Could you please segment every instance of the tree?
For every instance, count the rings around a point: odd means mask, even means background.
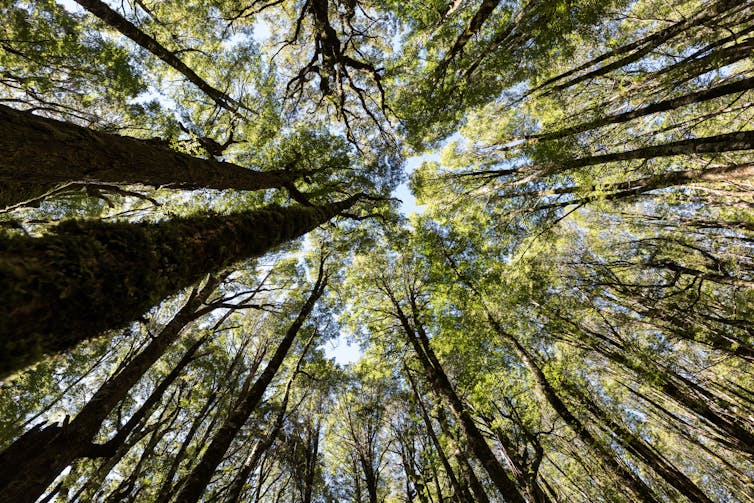
[[[753,502],[751,465],[754,441],[754,224],[752,65],[752,3],[729,0],[630,1],[334,0],[67,2],[6,0],[0,7],[0,127],[0,305],[0,485],[3,498],[18,501],[353,501],[434,503],[444,501],[654,501]],[[390,194],[405,180],[424,207],[420,215],[400,215]],[[344,339],[359,346],[358,362],[333,362],[327,345]]]
[[[363,196],[357,195],[323,207],[269,207],[232,216],[208,216],[179,219],[157,224],[106,224],[82,221],[69,221],[57,227],[55,234],[37,238],[8,238],[3,244],[3,288],[7,295],[2,316],[8,321],[0,335],[7,351],[1,369],[6,373],[32,362],[42,354],[66,349],[104,329],[117,327],[140,316],[158,299],[190,285],[206,274],[229,266],[238,261],[260,255],[311,230],[353,206]],[[114,280],[125,287],[117,295],[105,294]]]

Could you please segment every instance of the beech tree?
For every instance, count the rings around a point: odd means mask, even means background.
[[[754,223],[752,64],[754,5],[741,0],[554,0],[472,0],[413,2],[354,0],[175,1],[5,0],[0,12],[0,296],[0,499],[11,501],[155,501],[558,502],[754,502],[754,372]]]

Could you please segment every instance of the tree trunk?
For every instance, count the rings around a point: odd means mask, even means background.
[[[558,395],[553,387],[531,356],[512,335],[506,332],[492,316],[488,313],[488,321],[498,335],[513,346],[516,353],[530,371],[537,387],[550,405],[561,418],[578,436],[604,464],[606,469],[618,477],[624,487],[631,492],[637,501],[657,502],[658,501],[650,488],[627,468],[619,462],[609,450],[599,442],[577,417],[568,408]]]
[[[107,223],[92,221],[66,221],[57,226],[54,232],[38,238],[20,237],[0,237],[0,355],[0,378],[40,358],[42,354],[62,351],[107,329],[117,328],[137,318],[162,299],[197,282],[202,276],[229,266],[241,260],[259,256],[310,231],[353,205],[362,197],[358,194],[342,201],[319,207],[270,207],[229,215],[208,215],[174,219],[159,223]]]
[[[92,454],[92,440],[101,427],[102,423],[117,405],[127,396],[131,389],[179,336],[185,327],[198,316],[197,311],[215,289],[219,281],[212,279],[200,292],[192,294],[189,300],[165,327],[157,337],[118,374],[103,385],[70,423],[55,424],[44,427],[35,427],[18,439],[0,454],[0,493],[10,501],[19,502],[34,502],[63,469],[77,459]]]
[[[469,497],[469,495],[461,486],[451,466],[439,440],[436,435],[431,420],[422,400],[413,378],[408,367],[404,365],[404,372],[411,388],[421,416],[424,422],[427,433],[432,442],[454,490],[457,498]]]
[[[611,418],[606,411],[584,392],[578,389],[571,383],[565,383],[569,392],[579,400],[596,419],[616,434],[616,439],[623,447],[645,463],[690,501],[702,503],[712,503],[708,496],[682,472],[652,448],[625,426]]]
[[[455,57],[462,52],[468,41],[477,35],[486,21],[488,20],[500,2],[500,0],[483,0],[463,32],[459,35],[450,49],[439,63],[435,72],[438,77],[443,77],[446,69]]]
[[[458,421],[467,440],[469,447],[485,469],[504,499],[511,503],[526,503],[524,498],[488,445],[465,406],[456,393],[437,359],[421,326],[417,323],[416,329],[412,326],[395,297],[389,292],[390,299],[395,309],[395,314],[399,319],[409,342],[412,346],[434,389],[444,400]],[[416,321],[417,313],[413,313]]]
[[[190,503],[198,501],[204,491],[217,467],[221,462],[230,445],[261,400],[269,384],[277,373],[293,343],[299,330],[314,307],[315,303],[324,291],[327,281],[325,273],[320,263],[319,276],[313,289],[298,315],[288,330],[262,373],[250,388],[247,394],[236,406],[214,436],[199,462],[188,476],[186,483],[176,499],[176,503]]]
[[[158,42],[152,37],[142,31],[103,2],[96,0],[75,0],[78,4],[113,28],[129,38],[137,44],[147,50],[179,72],[211,98],[219,106],[233,112],[238,111],[239,103],[223,92],[211,86],[199,76],[173,53]]]
[[[538,141],[545,141],[559,139],[571,135],[591,130],[605,125],[622,123],[651,114],[672,110],[687,105],[703,102],[731,94],[748,91],[754,87],[754,76],[715,87],[705,89],[674,98],[658,102],[627,112],[602,117],[574,126],[547,133],[533,135]]]
[[[257,466],[263,454],[272,446],[281,430],[283,425],[288,403],[290,386],[292,382],[292,378],[288,383],[285,396],[278,413],[270,429],[262,440],[256,444],[251,453],[237,474],[236,474],[225,498],[226,503],[236,503],[240,500],[244,485]]]
[[[724,152],[748,150],[754,149],[754,131],[741,131],[713,136],[681,140],[660,145],[654,145],[623,152],[616,152],[573,159],[568,159],[558,163],[561,168],[572,169],[611,162],[683,155],[710,154]]]
[[[627,65],[642,58],[653,50],[669,40],[695,26],[699,26],[731,9],[740,5],[739,0],[719,0],[713,4],[704,7],[694,15],[636,41],[606,53],[578,67],[545,81],[529,93],[539,90],[556,82],[588,68],[602,61],[615,57],[620,56],[617,60],[562,83],[552,87],[548,92],[556,92],[566,89],[586,80],[600,76]]]
[[[293,170],[258,172],[231,163],[199,158],[174,151],[165,143],[159,140],[144,140],[96,131],[70,123],[54,120],[0,105],[0,150],[4,153],[0,158],[0,183],[20,183],[48,187],[52,184],[93,182],[113,184],[136,184],[184,189],[217,189],[256,190],[282,187],[306,173]]]
[[[321,424],[317,422],[316,426],[311,428],[307,427],[308,438],[307,439],[306,464],[304,474],[304,488],[303,492],[302,503],[311,503],[313,500],[317,473],[319,452],[319,445],[321,429]],[[314,420],[319,421],[319,419]]]

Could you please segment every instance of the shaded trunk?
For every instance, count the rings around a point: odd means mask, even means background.
[[[637,501],[658,502],[652,490],[640,479],[614,457],[613,453],[598,440],[570,410],[558,395],[553,387],[531,356],[512,335],[506,332],[492,316],[488,314],[488,321],[498,335],[513,346],[516,353],[526,366],[534,379],[537,387],[550,405],[561,418],[594,453],[611,473],[618,477],[624,487],[629,490]]]
[[[408,368],[404,366],[404,371],[411,388],[421,416],[425,424],[426,431],[432,442],[443,466],[454,490],[457,498],[466,498],[470,496],[467,491],[463,490],[451,466],[440,442],[435,432],[429,415],[424,405],[419,392]]]
[[[372,467],[370,460],[359,455],[359,460],[363,472],[364,472],[367,494],[370,503],[378,503],[377,478]]]
[[[188,476],[185,484],[176,499],[176,503],[188,503],[198,501],[204,491],[217,467],[221,462],[230,445],[261,400],[268,386],[277,373],[290,349],[300,329],[324,290],[327,280],[320,264],[319,276],[313,289],[298,315],[288,330],[265,368],[259,377],[250,388],[245,397],[237,404],[223,424],[214,436],[199,462]]]
[[[302,501],[304,503],[311,503],[313,499],[317,472],[319,451],[319,440],[321,429],[319,421],[314,428],[307,427],[308,437],[307,436],[306,463],[305,468]],[[374,495],[376,496],[376,486]]]
[[[588,395],[570,383],[565,383],[569,392],[577,398],[597,420],[615,433],[617,442],[639,459],[645,463],[690,501],[702,503],[712,503],[708,496],[682,472],[625,426],[616,421]]]
[[[249,478],[251,474],[256,468],[262,456],[273,444],[277,438],[282,428],[287,410],[290,389],[293,379],[291,379],[286,387],[284,398],[279,411],[271,428],[262,440],[255,445],[251,453],[239,471],[234,478],[225,499],[229,503],[235,503],[239,501],[241,496],[244,485]]]
[[[286,207],[270,206],[256,210],[228,215],[208,215],[178,218],[159,223],[107,223],[95,221],[67,221],[58,225],[53,233],[38,238],[20,237],[0,237],[0,319],[5,320],[0,326],[0,377],[33,362],[46,353],[64,351],[104,330],[119,327],[137,318],[162,299],[197,282],[205,275],[227,267],[241,260],[259,256],[310,231],[355,204],[362,197],[358,195],[342,201],[318,207]]]
[[[192,294],[189,300],[165,327],[157,337],[118,374],[101,387],[71,422],[65,421],[62,425],[54,424],[45,427],[37,426],[26,433],[0,454],[0,493],[10,501],[18,502],[35,501],[60,472],[78,458],[102,454],[101,449],[92,445],[92,440],[101,427],[102,423],[120,402],[127,397],[131,389],[179,336],[185,327],[202,313],[196,313],[217,286],[217,280],[211,280],[200,292]]]
[[[549,92],[557,92],[573,86],[586,80],[600,76],[627,65],[640,59],[672,38],[694,27],[699,26],[735,7],[740,6],[740,0],[719,0],[713,4],[704,7],[695,15],[649,35],[641,39],[608,52],[582,65],[547,80],[528,93],[530,94],[554,83],[606,60],[619,56],[619,59],[552,87]]]
[[[454,454],[459,465],[460,471],[462,474],[471,490],[473,496],[470,501],[474,501],[478,503],[489,503],[489,499],[480,480],[478,478],[471,465],[466,452],[462,452],[459,450]]]
[[[687,105],[703,102],[731,94],[748,91],[754,87],[754,77],[733,81],[727,84],[705,89],[674,98],[658,102],[627,112],[611,115],[549,133],[540,134],[532,136],[540,141],[555,140],[571,135],[591,130],[605,125],[622,123],[648,115],[671,110]]]
[[[0,158],[0,182],[6,184],[40,186],[48,189],[51,184],[93,182],[111,184],[135,184],[182,189],[215,189],[256,190],[282,187],[306,173],[293,170],[258,172],[231,163],[195,157],[172,150],[167,143],[160,140],[145,140],[96,131],[70,123],[47,118],[0,105],[0,149],[4,153]],[[29,194],[9,194],[6,203],[38,195],[41,188]],[[21,190],[17,186],[13,192]]]
[[[449,65],[456,56],[463,52],[464,48],[471,38],[478,34],[485,22],[489,19],[493,12],[500,2],[500,0],[482,0],[482,2],[467,26],[455,41],[453,45],[444,57],[439,63],[435,72],[437,76],[442,76]]]
[[[467,440],[469,447],[486,471],[504,499],[511,503],[525,503],[525,499],[492,451],[474,421],[466,407],[458,396],[436,357],[420,324],[414,328],[409,321],[392,292],[388,290],[388,294],[403,328],[407,338],[414,349],[418,359],[437,394],[442,397],[456,418]],[[412,303],[413,319],[417,318],[416,306]]]

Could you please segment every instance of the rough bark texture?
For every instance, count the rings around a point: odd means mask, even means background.
[[[19,503],[35,501],[64,469],[77,459],[89,455],[92,450],[92,441],[105,419],[123,399],[127,397],[131,389],[179,336],[185,326],[197,317],[197,310],[217,286],[217,281],[211,281],[198,293],[193,294],[189,300],[164,328],[157,337],[120,372],[101,387],[70,423],[66,421],[63,425],[54,424],[44,427],[38,425],[27,432],[0,454],[0,499]],[[126,437],[119,436],[118,441],[122,443]],[[109,450],[115,449],[117,445],[111,445]]]
[[[172,150],[167,144],[157,140],[144,140],[95,131],[73,124],[42,117],[0,105],[0,169],[0,182],[22,182],[26,184],[46,186],[50,184],[70,182],[97,182],[115,184],[137,184],[185,189],[221,189],[254,190],[282,187],[303,173],[285,170],[258,172],[230,163],[195,157]]]
[[[260,256],[274,248],[306,233],[352,206],[361,196],[357,195],[339,202],[319,207],[271,207],[229,215],[208,215],[174,219],[160,223],[106,223],[94,221],[69,221],[58,225],[54,232],[39,238],[0,236],[0,340],[0,377],[35,361],[43,354],[62,351],[107,329],[117,328],[137,318],[164,298],[199,281],[204,275],[219,270],[243,259]]]

